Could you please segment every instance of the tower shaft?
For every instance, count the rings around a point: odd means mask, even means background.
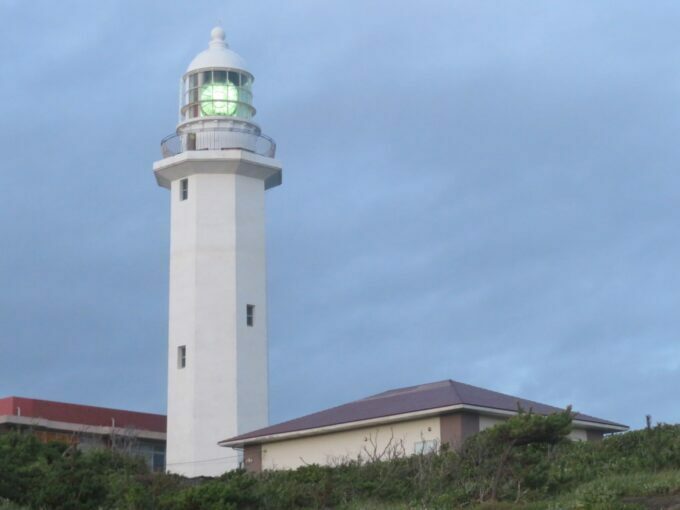
[[[161,185],[167,178],[171,193],[171,241],[169,319],[167,467],[168,471],[190,476],[215,476],[239,466],[237,451],[217,446],[219,440],[266,426],[268,422],[265,230],[265,184],[267,177],[281,171],[275,160],[239,150],[188,152],[156,162],[156,173]]]

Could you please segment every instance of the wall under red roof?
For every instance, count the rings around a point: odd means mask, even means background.
[[[17,397],[0,398],[0,415],[20,415],[24,417],[31,417],[77,424],[109,427],[113,425],[117,428],[131,428],[166,433],[166,416],[162,415],[105,408]]]
[[[0,415],[8,415],[15,414],[13,402],[14,398],[9,396],[8,398],[0,399]]]

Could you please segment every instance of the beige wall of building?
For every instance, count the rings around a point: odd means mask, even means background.
[[[494,426],[495,425],[503,422],[507,418],[495,417],[485,416],[481,415],[479,418],[479,430],[481,431]]]
[[[587,441],[588,439],[588,435],[586,430],[578,428],[574,428],[569,435],[569,438],[573,440],[582,441]]]
[[[458,448],[467,437],[505,421],[508,417],[483,415],[471,413],[450,413],[422,418],[373,425],[358,428],[282,440],[246,447],[244,454],[245,468],[251,471],[286,469],[293,469],[306,465],[336,465],[360,459],[365,461],[382,460],[432,451],[447,443],[453,448]],[[602,439],[601,432],[585,429],[576,424],[569,437],[573,440],[585,441]]]
[[[367,460],[380,455],[389,456],[390,452],[397,453],[401,456],[414,454],[418,449],[440,446],[440,420],[438,416],[428,418],[355,429],[332,433],[263,444],[261,448],[262,469],[293,469],[308,464],[332,465],[360,458]]]

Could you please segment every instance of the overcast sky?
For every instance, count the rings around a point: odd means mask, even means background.
[[[231,47],[246,59],[255,77],[256,120],[277,142],[285,183],[267,193],[267,209],[271,422],[275,422],[393,388],[448,378],[552,404],[639,427],[649,412],[655,421],[680,422],[680,3],[668,1],[354,1],[236,2],[46,1],[0,0],[0,396],[14,395],[155,412],[165,412],[169,225],[169,195],[153,178],[152,162],[160,158],[159,141],[176,127],[179,79],[193,56],[207,46],[210,29],[221,20]]]

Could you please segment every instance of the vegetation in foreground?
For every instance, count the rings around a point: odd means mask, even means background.
[[[544,418],[525,412],[468,440],[460,453],[449,451],[383,461],[357,461],[334,467],[307,466],[293,471],[266,472],[258,475],[238,471],[198,483],[178,476],[150,473],[142,461],[109,451],[81,453],[59,443],[41,444],[29,434],[7,434],[0,437],[0,510],[47,509],[213,510],[258,509],[284,510],[289,509],[439,509],[470,508],[491,510],[662,509],[680,508],[680,425],[663,425],[610,437],[599,443],[579,443],[565,440],[571,426],[571,413],[567,411]]]

